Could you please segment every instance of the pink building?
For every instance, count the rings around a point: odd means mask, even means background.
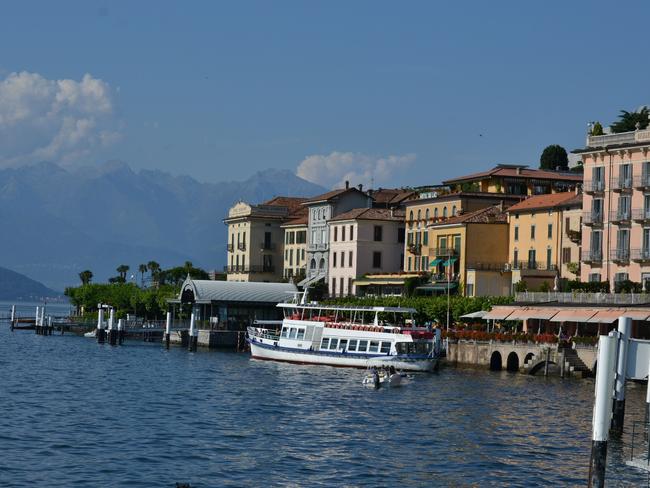
[[[355,295],[356,288],[353,283],[356,278],[371,273],[399,272],[402,266],[404,241],[404,211],[382,208],[357,208],[336,216],[328,221],[329,233],[329,249],[330,253],[328,275],[330,296],[342,296]]]
[[[587,137],[587,148],[574,152],[581,154],[584,167],[583,223],[581,281],[609,281],[613,291],[617,281],[628,280],[643,283],[646,290],[650,290],[650,236],[650,156],[648,152],[650,145],[650,130],[639,130],[630,132]]]

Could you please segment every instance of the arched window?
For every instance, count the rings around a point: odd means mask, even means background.
[[[325,262],[324,258],[321,258],[319,264],[319,269],[322,270],[325,268]]]
[[[434,211],[434,219],[437,219],[438,217],[438,208],[435,208]]]
[[[447,216],[447,207],[444,207],[443,210],[443,218],[446,218]]]
[[[430,213],[429,209],[426,209],[425,215],[425,219],[428,223],[430,217]]]
[[[452,216],[456,216],[457,212],[457,208],[456,205],[453,205],[452,210]]]
[[[421,219],[421,212],[420,208],[417,212],[417,220],[420,221]]]
[[[411,210],[409,214],[409,227],[413,228],[413,211]]]
[[[314,269],[315,271],[316,267],[316,260],[314,259],[312,259],[310,263],[310,269]]]

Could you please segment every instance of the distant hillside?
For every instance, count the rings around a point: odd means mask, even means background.
[[[219,183],[201,183],[188,176],[175,176],[159,171],[134,171],[125,163],[114,161],[101,165],[68,170],[50,162],[25,167],[0,170],[0,224],[3,230],[0,248],[3,263],[56,289],[78,283],[78,272],[89,268],[94,274],[94,281],[103,281],[116,274],[115,269],[119,264],[128,264],[135,275],[139,264],[154,260],[164,267],[182,264],[186,259],[205,269],[218,269],[226,262],[226,227],[222,221],[231,205],[240,199],[256,203],[281,195],[310,196],[326,191],[321,187],[301,179],[288,170],[268,170],[257,173],[245,181],[226,181]]]
[[[0,267],[0,300],[40,300],[44,298],[52,298],[61,296],[61,294],[30,278],[24,275],[17,273],[6,268]]]

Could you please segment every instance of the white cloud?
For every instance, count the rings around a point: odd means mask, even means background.
[[[37,73],[21,72],[10,74],[0,82],[0,166],[14,166],[46,160],[59,163],[79,162],[91,155],[93,151],[111,144],[119,138],[110,87],[107,83],[86,73],[79,82],[69,79],[53,80],[47,79]]]
[[[396,186],[393,182],[395,175],[409,166],[416,158],[416,154],[394,155],[382,157],[349,152],[333,152],[328,155],[312,155],[307,157],[298,165],[296,174],[303,179],[331,188],[342,186],[347,179],[352,186],[361,183],[368,188],[371,184],[376,188],[380,186]]]

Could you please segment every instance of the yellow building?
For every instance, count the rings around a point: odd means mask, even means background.
[[[403,270],[409,272],[428,271],[430,261],[435,257],[434,253],[437,243],[430,241],[427,226],[444,222],[450,218],[471,213],[492,206],[502,204],[508,206],[521,201],[523,197],[501,194],[473,192],[443,193],[431,191],[420,193],[417,198],[405,202],[406,233]]]
[[[283,277],[287,280],[292,280],[296,283],[305,278],[306,274],[306,260],[307,242],[308,220],[307,209],[305,208],[301,216],[288,221],[280,227],[284,230],[284,266]]]
[[[565,192],[548,195],[533,196],[509,208],[509,248],[507,268],[512,271],[512,285],[523,280],[529,290],[538,289],[542,286],[552,290],[555,285],[555,276],[570,279],[576,279],[580,257],[580,246],[582,195],[575,192]]]
[[[499,204],[449,218],[443,222],[433,223],[428,226],[429,258],[428,268],[432,274],[432,283],[426,286],[434,292],[446,292],[448,281],[451,289],[457,289],[467,296],[504,295],[509,293],[510,285],[509,275],[503,273],[503,265],[508,255],[508,224],[503,205]]]

